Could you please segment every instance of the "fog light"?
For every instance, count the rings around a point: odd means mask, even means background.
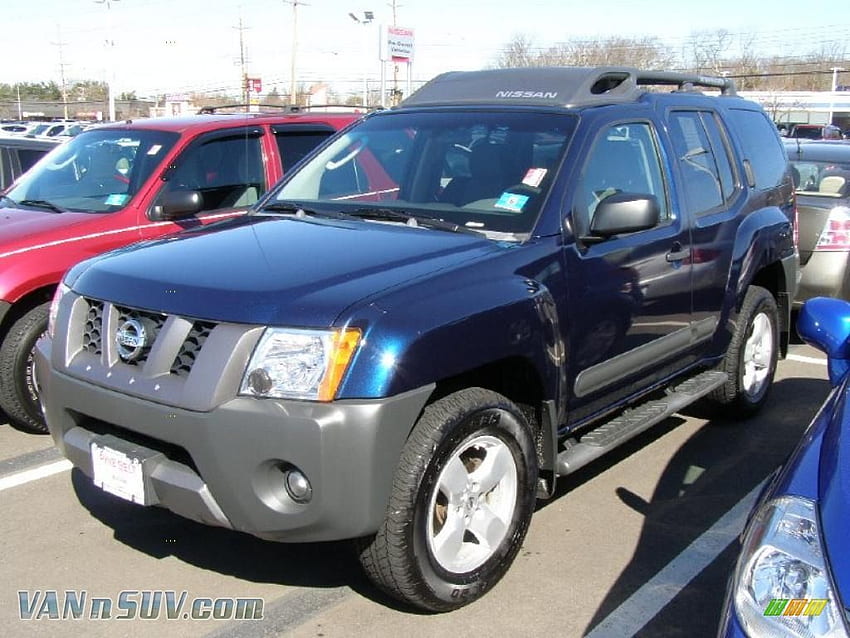
[[[310,501],[312,496],[312,488],[308,479],[299,471],[295,469],[290,469],[285,474],[285,487],[287,492],[292,499],[299,503],[306,503]]]

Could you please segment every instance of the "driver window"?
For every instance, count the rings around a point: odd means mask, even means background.
[[[200,193],[203,203],[201,212],[225,208],[243,208],[255,203],[266,188],[265,172],[263,168],[260,138],[255,136],[235,136],[215,139],[188,148],[176,161],[161,194],[179,190],[193,190]]]
[[[573,206],[573,214],[585,228],[589,228],[595,211],[601,201],[613,194],[622,192],[655,196],[659,204],[661,221],[669,217],[660,160],[651,126],[645,122],[613,125],[597,137],[589,154],[578,185]]]

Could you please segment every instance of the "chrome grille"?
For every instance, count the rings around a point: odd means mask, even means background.
[[[110,361],[102,361],[108,368],[116,364],[146,369],[152,378],[166,374],[175,380],[187,378],[208,339],[214,339],[214,332],[219,325],[215,322],[169,315],[118,305],[85,297],[85,310],[76,329],[81,338],[81,350],[92,356],[103,358],[106,353],[110,353]],[[133,336],[139,337],[141,341],[134,344]]]
[[[143,322],[148,335],[148,345],[136,359],[131,361],[124,361],[129,365],[142,365],[146,361],[152,345],[156,340],[158,334],[166,319],[166,315],[117,306],[114,307],[118,312],[117,326],[120,326],[129,320],[134,320]]]
[[[188,376],[204,343],[216,324],[209,322],[198,321],[194,322],[190,331],[183,343],[171,367],[170,372],[179,376]]]

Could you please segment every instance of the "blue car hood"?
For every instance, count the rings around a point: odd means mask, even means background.
[[[345,309],[370,296],[403,283],[499,251],[498,244],[479,236],[365,221],[335,221],[262,216],[248,216],[116,251],[71,270],[66,281],[79,294],[137,308],[217,321],[318,328],[332,325]]]
[[[829,424],[824,433],[821,448],[818,483],[822,531],[829,561],[840,597],[846,608],[850,605],[850,382],[845,377],[841,395],[837,402]]]

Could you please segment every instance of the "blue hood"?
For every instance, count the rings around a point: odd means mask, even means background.
[[[367,297],[410,280],[434,273],[499,250],[498,244],[477,236],[363,221],[332,221],[284,217],[248,216],[107,254],[71,271],[66,282],[79,294],[128,306],[208,320],[302,327],[324,327],[332,325],[344,310]]]

